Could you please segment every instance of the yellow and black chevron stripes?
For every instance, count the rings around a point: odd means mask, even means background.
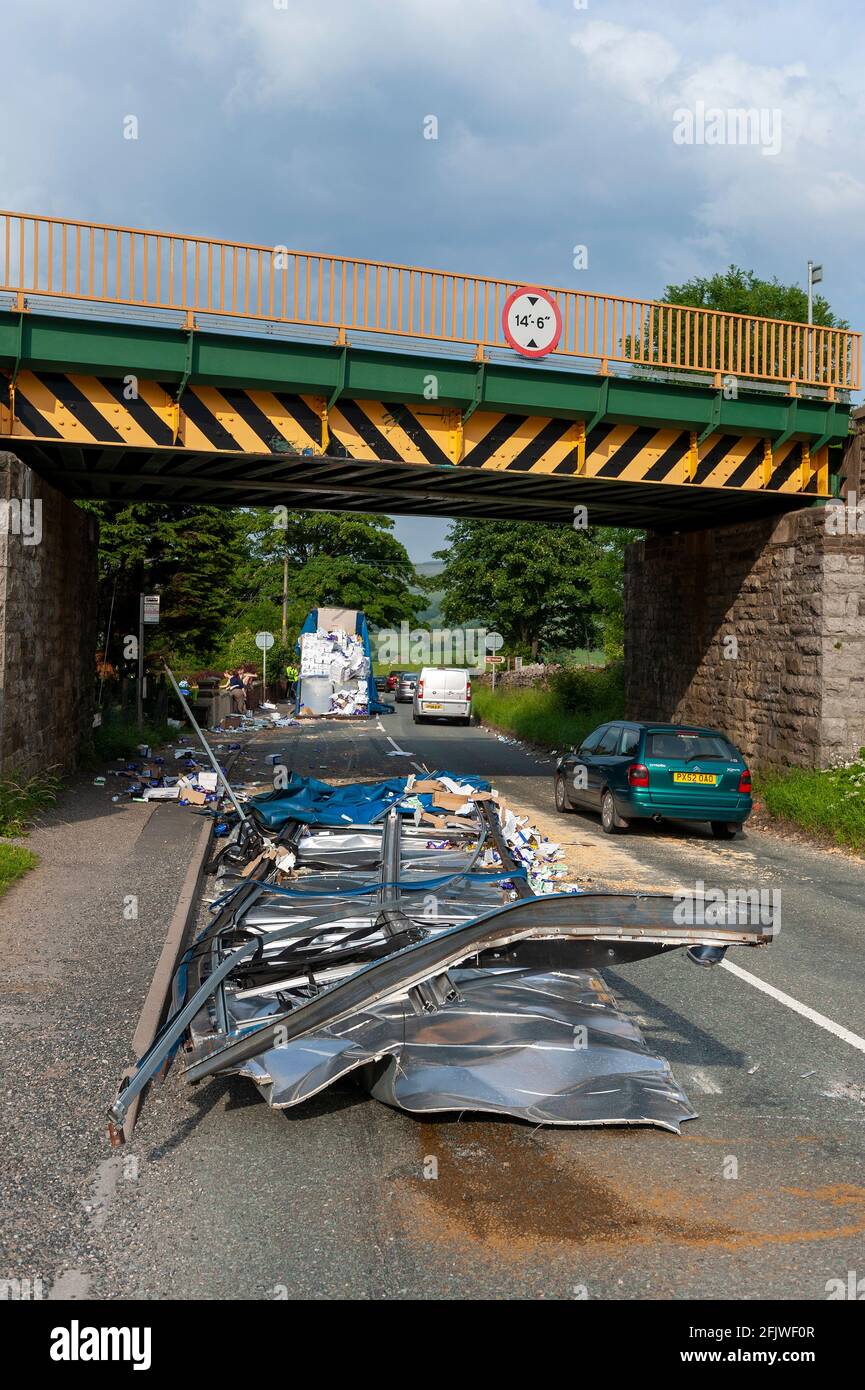
[[[471,416],[464,426],[464,449],[461,461],[467,467],[522,472],[574,472],[578,470],[580,445],[585,432],[583,423],[579,421],[510,415],[492,415],[478,411]]]
[[[135,378],[111,379],[28,371],[20,373],[11,389],[6,415],[12,418],[6,432],[16,437],[71,444],[97,444],[131,447],[184,449],[197,452],[260,453],[321,453],[325,422],[324,402],[314,398],[287,394],[196,385],[187,387],[179,407],[171,385]]]
[[[441,465],[453,465],[459,462],[459,440],[460,416],[457,412],[392,402],[340,399],[329,409],[327,422],[328,438],[327,453],[331,456],[373,460]]]
[[[633,425],[606,425],[593,429],[586,438],[583,464],[579,471],[584,477],[679,485],[692,484],[709,488],[732,488],[746,490],[770,490],[828,495],[828,449],[825,445],[812,457],[805,442],[788,440],[774,448],[768,439],[715,433],[700,442],[695,432]]]
[[[768,439],[715,433],[700,441],[695,433],[671,427],[603,423],[586,432],[585,422],[477,410],[464,422],[459,412],[434,405],[340,398],[329,407],[324,397],[189,384],[178,404],[175,385],[131,378],[104,378],[24,371],[0,393],[0,435],[52,443],[258,455],[283,453],[365,461],[391,462],[653,484],[829,495],[827,446],[812,456],[803,440],[788,440],[774,448]]]

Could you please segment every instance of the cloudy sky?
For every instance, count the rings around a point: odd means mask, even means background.
[[[623,294],[654,296],[667,284],[734,263],[801,284],[809,256],[824,263],[826,298],[856,328],[865,324],[861,245],[865,216],[862,56],[865,13],[860,0],[713,0],[376,0],[151,0],[139,7],[108,0],[32,0],[4,13],[3,79],[0,85],[0,199],[4,207],[341,253]],[[676,143],[677,111],[695,112],[755,107],[767,112],[764,144]],[[442,525],[401,519],[397,528],[417,561],[426,558],[442,537]],[[124,117],[137,116],[139,139],[123,139]],[[573,269],[576,245],[588,248],[588,267]],[[424,139],[424,120],[437,117],[438,139]]]

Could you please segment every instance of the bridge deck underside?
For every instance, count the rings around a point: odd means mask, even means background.
[[[48,482],[69,497],[77,499],[260,506],[284,505],[315,510],[386,511],[394,514],[502,518],[571,524],[577,504],[587,506],[589,523],[671,530],[693,529],[800,508],[815,499],[798,493],[748,491],[691,484],[674,485],[563,475],[500,472],[387,461],[260,454],[217,456],[209,452],[107,448],[94,445],[50,445],[23,439],[0,440]]]
[[[204,501],[230,505],[287,503],[317,509],[371,510],[453,516],[497,516],[566,522],[580,503],[588,508],[588,522],[671,529],[702,526],[790,509],[831,495],[828,436],[796,431],[797,417],[782,434],[736,432],[717,419],[699,431],[684,421],[625,419],[598,411],[587,418],[476,405],[461,412],[446,403],[355,396],[336,387],[330,395],[188,382],[172,383],[128,374],[124,377],[21,368],[0,391],[0,439],[69,496],[171,502]]]

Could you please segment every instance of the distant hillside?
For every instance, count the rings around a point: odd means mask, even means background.
[[[443,621],[441,611],[442,592],[437,590],[432,593],[424,594],[428,601],[427,606],[418,617],[420,621],[431,626],[440,626]],[[445,567],[443,562],[432,560],[415,564],[415,569],[418,574],[425,578],[435,577],[442,573]]]

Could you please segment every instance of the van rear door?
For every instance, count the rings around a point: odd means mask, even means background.
[[[467,694],[467,674],[465,670],[445,668],[427,668],[423,674],[424,678],[423,695],[421,702],[422,713],[437,713],[442,715],[464,716],[468,713]]]

